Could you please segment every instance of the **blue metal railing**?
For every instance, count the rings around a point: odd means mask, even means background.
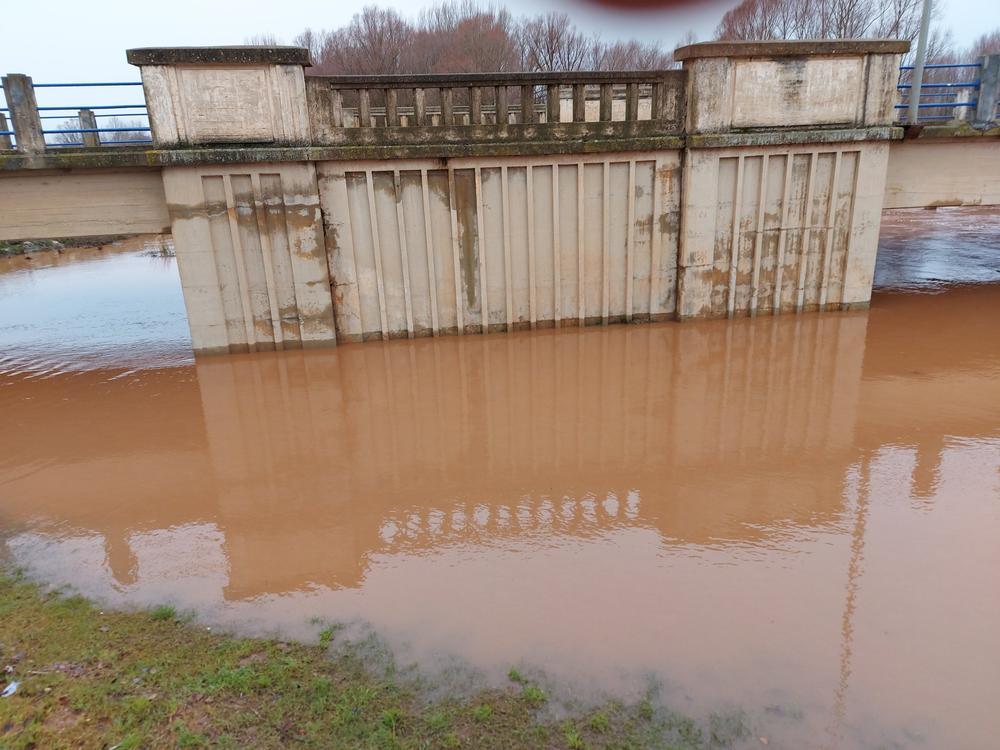
[[[43,128],[41,132],[45,136],[97,134],[138,133],[152,133],[149,126],[146,104],[124,103],[120,104],[77,104],[61,106],[52,105],[38,106],[39,118],[43,120],[79,120],[79,110],[91,110],[96,118],[119,117],[146,118],[146,124],[139,123],[135,125],[126,123],[127,126],[86,128],[82,127],[50,128]],[[141,81],[101,81],[97,82],[72,82],[32,83],[34,89],[59,89],[121,87],[142,87]],[[152,143],[152,138],[130,138],[126,140],[110,140],[101,142],[101,145],[123,145]],[[50,142],[46,136],[46,146],[57,148],[87,145],[82,141]],[[12,130],[0,131],[0,136],[10,136],[16,140],[16,133]],[[0,112],[9,113],[9,108],[1,107]]]
[[[974,110],[978,105],[978,99],[959,100],[958,95],[960,91],[979,91],[981,85],[979,79],[956,81],[926,81],[921,83],[918,105],[918,121],[946,121],[957,119],[956,111],[961,109]],[[928,64],[924,66],[925,75],[936,71],[981,69],[981,63],[944,63]],[[896,88],[904,97],[894,106],[895,110],[907,111],[910,105],[909,101],[914,83],[900,81]],[[914,66],[904,65],[900,67],[901,75],[914,70]],[[935,110],[925,114],[924,110]],[[906,121],[906,115],[900,121]],[[946,113],[941,110],[951,110]]]

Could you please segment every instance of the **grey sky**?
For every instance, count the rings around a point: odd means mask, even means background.
[[[296,0],[292,2],[245,0],[239,3],[216,0],[171,0],[155,10],[136,0],[103,0],[97,5],[66,0],[6,2],[1,15],[5,38],[0,46],[0,72],[29,73],[36,82],[118,80],[138,80],[138,71],[125,63],[125,48],[143,46],[238,44],[255,33],[272,33],[287,43],[305,27],[330,28],[344,24],[359,8],[371,3],[394,6],[406,15],[415,16],[429,0]],[[567,11],[581,29],[611,38],[636,38],[661,41],[670,48],[691,28],[700,39],[709,39],[721,15],[738,0],[708,0],[677,10],[637,13],[611,12],[583,0],[511,0],[505,4],[514,14],[533,14],[550,10]],[[996,0],[943,0],[943,23],[952,29],[956,44],[966,46],[981,33],[1000,25],[1000,6]],[[123,103],[142,100],[140,91],[93,91],[85,103]],[[41,104],[62,105],[76,103],[80,93],[43,90]]]

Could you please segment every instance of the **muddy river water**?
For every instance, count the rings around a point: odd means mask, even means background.
[[[244,632],[315,639],[319,620],[365,624],[386,640],[400,658],[436,675],[461,669],[497,685],[514,665],[543,677],[554,693],[581,698],[654,696],[672,708],[699,718],[720,710],[742,710],[758,735],[780,748],[996,748],[1000,675],[1000,216],[986,211],[898,213],[885,221],[876,295],[868,312],[368,343],[329,350],[198,359],[190,354],[175,262],[129,246],[57,259],[9,260],[0,275],[0,520],[4,556],[43,581],[69,585],[112,606],[174,605],[195,612],[200,623]]]

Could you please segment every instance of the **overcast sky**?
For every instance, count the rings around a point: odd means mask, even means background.
[[[119,80],[138,80],[138,71],[125,62],[125,50],[129,47],[239,44],[253,34],[270,33],[287,43],[305,27],[332,28],[344,24],[365,4],[393,5],[405,15],[414,16],[429,2],[418,0],[301,0],[290,2],[243,0],[238,3],[225,0],[172,0],[156,7],[134,0],[102,0],[98,3],[63,0],[3,0],[3,40],[0,44],[0,72],[28,73],[37,82]],[[516,14],[535,14],[551,10],[567,11],[581,29],[611,38],[637,38],[660,41],[669,49],[691,28],[700,40],[709,39],[722,14],[739,0],[709,0],[655,12],[610,11],[585,0],[508,0],[504,5]],[[1000,0],[942,0],[943,23],[952,29],[957,45],[966,46],[981,33],[1000,25]],[[88,103],[108,103],[111,95],[118,104],[141,99],[141,92],[121,89],[87,96]],[[65,96],[78,96],[77,92],[41,91],[39,104],[70,104]]]

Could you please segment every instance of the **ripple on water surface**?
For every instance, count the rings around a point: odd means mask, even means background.
[[[47,251],[0,259],[0,373],[29,373],[36,377],[106,367],[129,369],[166,367],[193,362],[183,299],[171,243],[150,238],[137,238],[95,248],[68,249],[60,253]]]
[[[192,364],[178,345],[173,363],[114,379],[121,366],[58,371],[45,378],[7,377],[0,398],[6,428],[19,437],[0,456],[0,517],[9,556],[36,575],[116,605],[172,604],[195,611],[203,622],[251,632],[315,638],[314,619],[368,623],[404,656],[431,670],[459,662],[498,682],[513,664],[541,670],[566,691],[634,696],[652,682],[670,707],[697,716],[738,707],[777,747],[990,747],[1000,730],[993,699],[1000,676],[1000,598],[995,595],[1000,556],[1000,286],[980,284],[931,295],[883,294],[868,312],[368,343],[327,350],[207,358]]]

